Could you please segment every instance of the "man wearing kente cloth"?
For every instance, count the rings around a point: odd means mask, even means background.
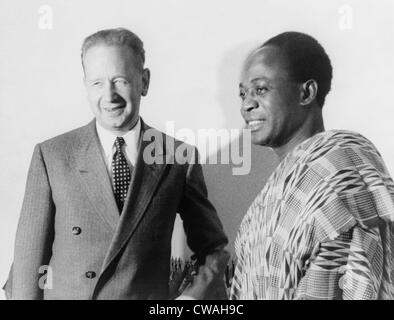
[[[281,162],[251,205],[242,222],[236,239],[235,248],[238,259],[231,290],[231,299],[394,299],[394,235],[393,231],[394,209],[394,184],[380,154],[371,142],[358,133],[341,130],[325,131],[322,114],[325,98],[331,87],[332,71],[330,60],[321,45],[310,36],[296,32],[286,32],[269,40],[250,54],[244,65],[240,82],[241,112],[252,135],[252,142],[257,145],[271,147],[277,155]]]

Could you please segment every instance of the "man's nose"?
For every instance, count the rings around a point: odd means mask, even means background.
[[[249,112],[258,107],[258,103],[253,99],[249,98],[246,98],[243,102],[241,108],[241,113],[248,112]]]
[[[117,94],[113,83],[111,82],[107,82],[109,83],[106,83],[103,90],[104,90],[103,95],[105,100],[108,101],[112,101],[116,99]]]

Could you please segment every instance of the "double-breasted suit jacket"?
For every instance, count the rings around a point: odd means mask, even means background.
[[[179,164],[167,150],[166,135],[142,123],[141,135],[137,161],[133,171],[127,197],[122,212],[118,210],[97,133],[95,119],[87,125],[39,144],[35,147],[28,175],[24,199],[16,235],[14,259],[5,292],[13,299],[168,299],[168,285],[170,269],[171,239],[176,212],[181,214],[189,248],[198,255],[202,255],[227,242],[221,223],[212,204],[208,200],[201,165],[188,161]],[[156,138],[155,156],[163,155],[164,162],[148,163],[144,159],[144,150],[151,150],[154,137],[162,136],[162,141]],[[169,139],[176,149],[182,142]],[[143,138],[149,129],[151,140]],[[46,287],[43,291],[44,278]]]

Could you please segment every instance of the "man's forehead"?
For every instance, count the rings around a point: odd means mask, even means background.
[[[264,46],[253,51],[248,57],[245,62],[242,70],[241,79],[244,80],[251,81],[258,78],[269,80],[273,77],[287,78],[288,74],[286,66],[287,66],[287,62],[281,51],[277,47],[271,46]]]
[[[281,54],[281,53],[280,49],[274,46],[272,46],[268,45],[268,46],[259,47],[249,54],[249,55],[246,60],[246,65],[249,65],[253,63],[263,63],[269,65],[270,65],[276,62]]]
[[[89,56],[93,54],[101,56],[104,52],[115,52],[123,56],[129,56],[133,58],[134,58],[134,54],[131,49],[123,45],[117,45],[107,44],[103,42],[98,42],[87,49],[84,55],[85,57]]]
[[[116,45],[101,43],[97,43],[87,49],[83,58],[83,63],[84,71],[89,68],[89,72],[94,74],[102,72],[105,69],[103,68],[128,70],[132,71],[137,70],[141,70],[142,61],[132,50],[132,49],[124,45]]]

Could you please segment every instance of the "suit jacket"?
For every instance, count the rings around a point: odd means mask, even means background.
[[[193,159],[197,157],[196,150],[142,123],[142,129],[137,162],[134,169],[123,211],[119,213],[113,194],[112,186],[106,167],[96,129],[95,119],[87,125],[39,144],[35,147],[28,175],[25,194],[16,236],[14,260],[6,288],[6,294],[13,299],[167,299],[170,267],[171,239],[176,212],[181,214],[189,248],[199,256],[204,256],[216,247],[228,243],[223,228],[214,208],[208,199],[201,166],[191,161],[176,163],[170,146],[192,149],[195,153]],[[150,164],[144,161],[144,152],[154,152],[155,156],[165,161]],[[47,287],[42,291],[45,282]]]

